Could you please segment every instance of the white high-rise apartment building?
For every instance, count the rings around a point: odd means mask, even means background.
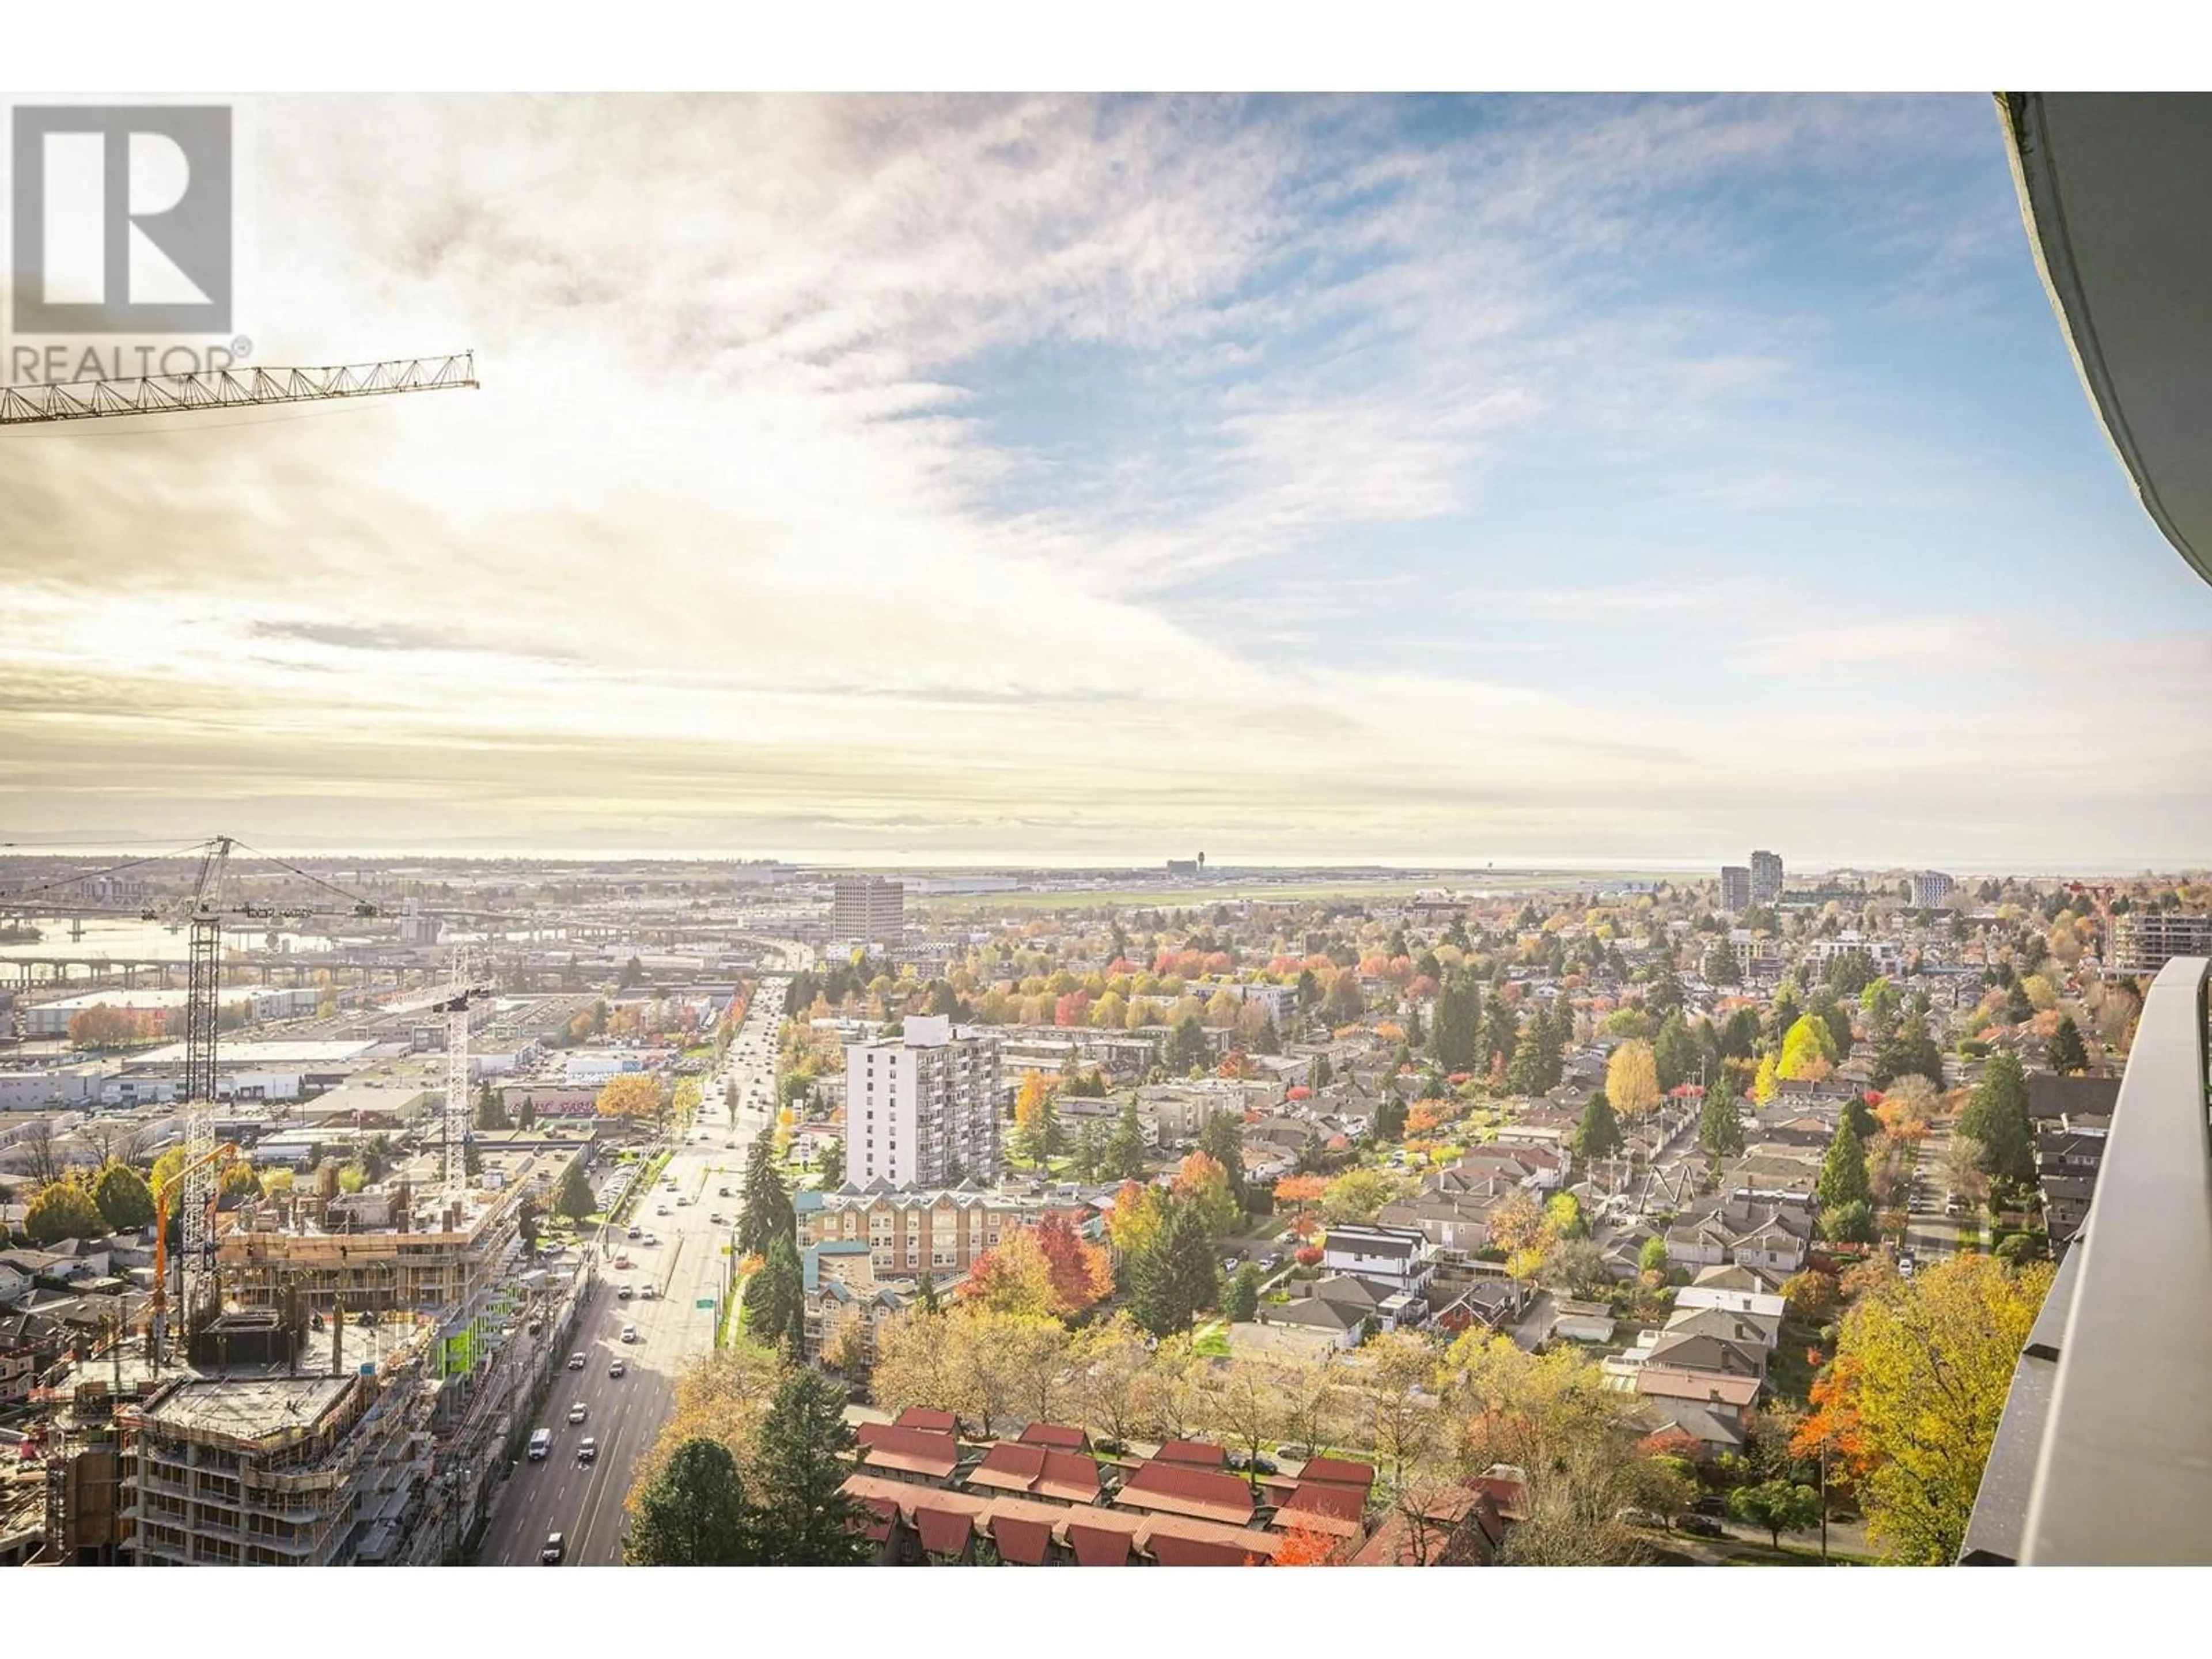
[[[971,1176],[994,1181],[1000,1165],[999,1104],[1002,1076],[997,1034],[975,1028],[954,1029],[948,1017],[908,1016],[901,1037],[846,1046],[846,1165],[849,1179],[865,1186],[878,1178],[894,1185],[939,1186]]]
[[[874,876],[838,877],[835,881],[831,936],[837,940],[849,940],[886,949],[896,948],[903,940],[903,884]]]
[[[1929,909],[1939,907],[1948,899],[1954,887],[1954,879],[1948,873],[1924,870],[1911,877],[1911,903],[1914,908]]]

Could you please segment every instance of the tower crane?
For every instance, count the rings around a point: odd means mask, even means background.
[[[442,356],[313,368],[260,368],[227,369],[174,375],[0,386],[0,427],[158,414],[186,413],[319,401],[353,399],[436,390],[477,388],[472,351]]]
[[[180,1172],[183,1230],[179,1322],[188,1329],[202,1310],[212,1279],[219,1154],[215,1132],[222,932],[227,924],[247,923],[265,930],[287,922],[375,917],[375,905],[284,860],[258,854],[286,872],[339,896],[338,904],[264,903],[232,896],[227,890],[235,838],[219,835],[183,851],[199,859],[196,879],[182,915],[188,928],[185,1072],[181,1092],[185,1164]],[[41,904],[40,896],[92,878],[82,874],[11,896],[0,912],[38,915],[65,903],[73,914],[130,916],[146,921],[163,919],[159,908],[85,905],[64,898]],[[108,876],[159,861],[149,857],[92,873]]]

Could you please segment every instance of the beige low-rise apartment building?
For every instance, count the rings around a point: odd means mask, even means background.
[[[1091,1206],[1069,1198],[1014,1196],[973,1186],[946,1188],[898,1187],[878,1182],[862,1187],[852,1184],[831,1192],[801,1192],[794,1196],[800,1249],[819,1243],[865,1242],[870,1248],[870,1265],[878,1279],[915,1279],[926,1272],[940,1282],[964,1277],[976,1260],[1016,1227],[1036,1225],[1049,1214],[1060,1214],[1078,1228],[1092,1214]]]

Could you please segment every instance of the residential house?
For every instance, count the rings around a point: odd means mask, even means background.
[[[1234,1474],[1156,1460],[1141,1464],[1124,1482],[1113,1500],[1117,1507],[1200,1520],[1241,1528],[1250,1525],[1255,1507],[1252,1489],[1244,1480]]]
[[[1322,1267],[1330,1274],[1349,1274],[1414,1298],[1421,1297],[1436,1271],[1435,1250],[1419,1229],[1389,1225],[1346,1224],[1328,1227],[1324,1238]]]
[[[890,1480],[943,1487],[951,1480],[960,1462],[959,1444],[955,1435],[877,1423],[864,1423],[855,1427],[857,1467],[870,1474]]]

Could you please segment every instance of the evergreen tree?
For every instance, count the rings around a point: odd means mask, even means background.
[[[1692,1032],[1680,1008],[1667,1014],[1654,1039],[1655,1064],[1660,1091],[1665,1094],[1696,1079],[1704,1059],[1700,1044]]]
[[[1717,1080],[1709,1085],[1700,1116],[1698,1133],[1698,1142],[1716,1160],[1741,1155],[1746,1147],[1740,1109],[1731,1087],[1724,1081]]]
[[[639,1498],[625,1558],[631,1565],[702,1566],[744,1565],[752,1559],[754,1545],[750,1512],[734,1459],[726,1446],[709,1438],[696,1437],[682,1443]]]
[[[1094,1118],[1086,1120],[1077,1136],[1073,1153],[1072,1174],[1079,1182],[1088,1184],[1103,1180],[1107,1164],[1109,1132],[1100,1120]]]
[[[1200,1312],[1216,1304],[1220,1293],[1212,1239],[1194,1205],[1174,1203],[1156,1241],[1133,1261],[1132,1310],[1136,1322],[1151,1334],[1164,1337],[1188,1328]]]
[[[1871,1204],[1871,1188],[1868,1176],[1864,1145],[1848,1116],[1838,1127],[1824,1158],[1816,1185],[1816,1194],[1824,1211],[1854,1203]]]
[[[486,1131],[502,1131],[513,1127],[501,1096],[487,1079],[480,1088],[476,1115],[476,1127]]]
[[[1957,1126],[1957,1134],[1981,1143],[1981,1169],[1990,1176],[2025,1186],[2035,1181],[2033,1130],[2027,1113],[2027,1087],[2024,1072],[2015,1055],[2003,1050],[1991,1055]]]
[[[817,1185],[823,1191],[832,1190],[844,1184],[846,1180],[846,1152],[844,1140],[830,1140],[824,1146],[817,1164]]]
[[[1483,1022],[1478,1052],[1478,1067],[1486,1070],[1497,1064],[1509,1066],[1515,1056],[1519,1036],[1518,1021],[1512,1004],[1502,995],[1493,995],[1489,1000]]]
[[[1193,1068],[1203,1066],[1211,1052],[1201,1020],[1196,1013],[1187,1012],[1173,1024],[1165,1048],[1164,1061],[1171,1073],[1186,1073]]]
[[[916,1299],[922,1311],[927,1315],[934,1315],[940,1311],[939,1299],[933,1274],[926,1267],[921,1273],[916,1285]]]
[[[1254,1052],[1262,1055],[1279,1055],[1282,1050],[1281,1035],[1271,1012],[1262,1024],[1253,1042]]]
[[[753,1339],[768,1346],[787,1346],[794,1358],[803,1352],[804,1316],[803,1277],[793,1235],[781,1232],[769,1243],[763,1267],[749,1280],[743,1297],[748,1329]]]
[[[2063,1075],[2079,1073],[2087,1070],[2088,1060],[2086,1047],[2078,1026],[2070,1015],[2062,1015],[2056,1029],[2045,1046],[2045,1060],[2054,1071]]]
[[[482,1173],[482,1155],[474,1134],[465,1136],[463,1145],[463,1172],[465,1176],[472,1179]]]
[[[1227,1176],[1230,1191],[1240,1211],[1249,1207],[1249,1200],[1243,1155],[1243,1113],[1229,1109],[1212,1113],[1202,1123],[1197,1149],[1220,1164]]]
[[[770,1244],[778,1237],[795,1237],[795,1213],[788,1191],[775,1166],[769,1136],[763,1133],[756,1137],[751,1144],[741,1195],[741,1211],[735,1241],[738,1255],[767,1255]]]
[[[579,1223],[596,1209],[597,1200],[579,1158],[569,1163],[556,1188],[553,1203],[554,1212]]]
[[[1251,1322],[1256,1315],[1262,1278],[1261,1271],[1255,1263],[1247,1260],[1239,1267],[1230,1284],[1224,1302],[1224,1312],[1231,1322]]]
[[[781,1566],[845,1565],[864,1563],[874,1549],[861,1528],[867,1512],[842,1489],[850,1470],[843,1457],[855,1440],[844,1416],[846,1393],[814,1370],[800,1368],[781,1386],[761,1423],[751,1470],[756,1565]]]
[[[1940,1090],[1943,1085],[1942,1051],[1927,1030],[1923,1014],[1909,1013],[1896,1030],[1878,1049],[1869,1072],[1870,1079],[1875,1088],[1886,1090],[1899,1078],[1907,1075],[1922,1075]]]
[[[1393,1089],[1388,1089],[1374,1110],[1371,1120],[1374,1139],[1385,1142],[1401,1140],[1405,1134],[1407,1109],[1403,1098]]]
[[[1705,957],[1702,973],[1708,983],[1716,986],[1739,984],[1742,977],[1737,951],[1724,933],[1714,939]]]
[[[1879,1121],[1867,1103],[1863,1094],[1853,1093],[1844,1103],[1840,1115],[1841,1121],[1848,1124],[1863,1145],[1870,1143],[1880,1131]]]
[[[1317,1091],[1328,1086],[1334,1079],[1334,1073],[1328,1054],[1322,1054],[1316,1056],[1311,1071],[1311,1087]]]
[[[1603,1091],[1593,1092],[1584,1108],[1575,1134],[1572,1150],[1586,1164],[1619,1156],[1624,1142],[1618,1117]]]
[[[520,1105],[516,1119],[516,1127],[526,1130],[534,1128],[536,1121],[536,1113],[533,1098],[526,1097]]]
[[[1408,1002],[1407,1018],[1405,1025],[1406,1042],[1417,1049],[1426,1041],[1419,1004]]]
[[[2008,993],[2004,1012],[2005,1023],[2014,1025],[2024,1024],[2032,1020],[2034,1012],[2033,1005],[2022,984],[2014,980]]]
[[[1455,975],[1439,989],[1430,1035],[1430,1048],[1439,1066],[1448,1073],[1474,1070],[1480,1036],[1480,998],[1474,982],[1462,975]]]
[[[1145,1173],[1148,1145],[1137,1110],[1136,1097],[1133,1092],[1125,1103],[1106,1148],[1106,1178],[1116,1181],[1141,1180]]]

